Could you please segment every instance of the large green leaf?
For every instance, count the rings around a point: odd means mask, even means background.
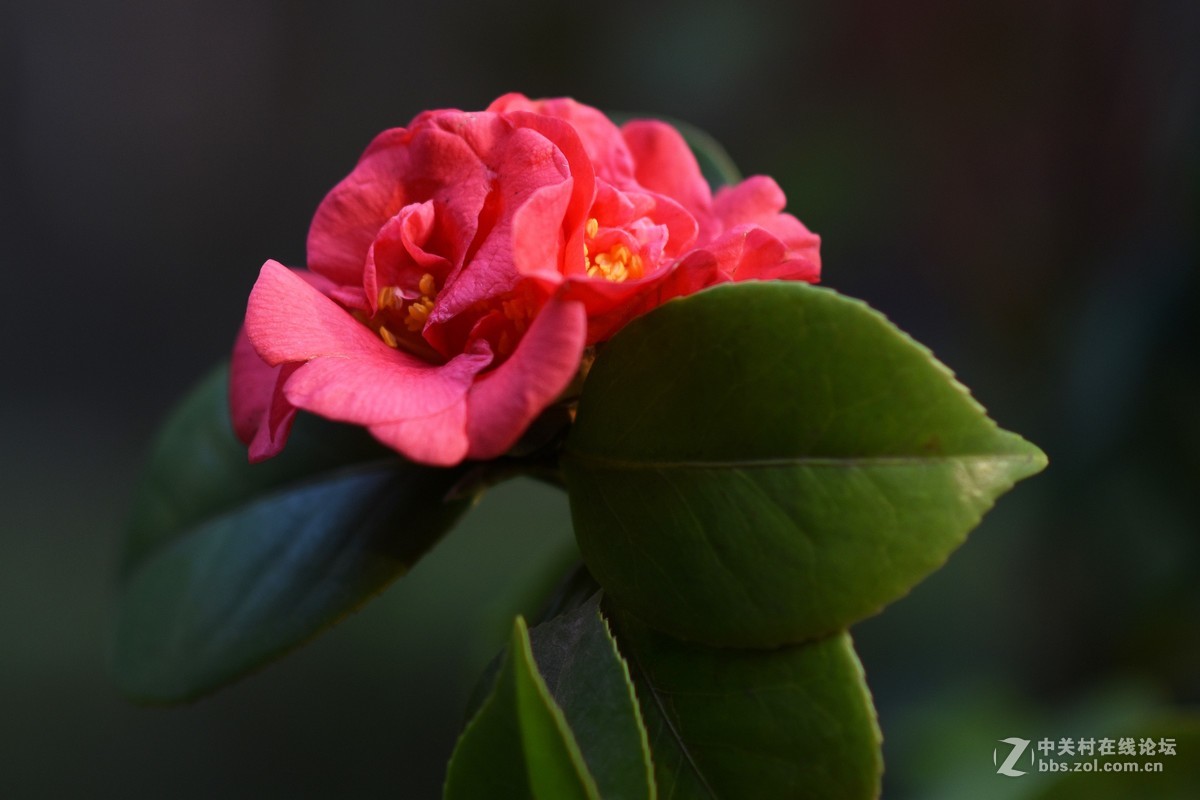
[[[275,459],[259,465],[248,465],[244,448],[231,433],[226,403],[227,371],[220,368],[201,385],[168,421],[154,448],[133,511],[126,548],[113,649],[113,666],[120,689],[133,698],[152,703],[186,700],[216,688],[297,645],[352,610],[408,569],[453,523],[469,503],[443,500],[462,472],[410,465],[371,441],[363,431],[310,418],[299,419],[287,448]]]
[[[126,573],[159,547],[186,534],[191,527],[287,484],[336,467],[388,458],[392,453],[372,439],[361,427],[337,424],[306,414],[299,415],[287,445],[281,455],[259,464],[249,464],[246,447],[233,435],[228,408],[228,365],[215,368],[178,406],[159,432],[135,495],[125,543],[123,569]]]
[[[448,768],[444,797],[448,800],[472,800],[501,797],[516,800],[526,798],[599,800],[601,796],[572,732],[536,666],[528,631],[522,618],[517,616],[507,653],[492,693],[468,725],[458,742]]]
[[[812,798],[816,800],[859,800],[878,796],[882,771],[881,740],[871,699],[848,634],[842,633],[817,641],[770,650],[715,648],[686,643],[647,628],[625,614],[613,618],[617,639],[633,675],[650,741],[659,796],[680,800],[724,798]]]
[[[1039,449],[996,426],[942,364],[865,304],[807,284],[772,282],[725,285],[669,303],[628,325],[600,352],[587,381],[562,463],[578,540],[585,562],[610,598],[654,627],[685,639],[720,645],[768,646],[801,641],[842,629],[902,595],[949,556],[1001,493],[1045,465]]]

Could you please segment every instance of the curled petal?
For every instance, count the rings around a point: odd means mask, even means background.
[[[517,92],[500,97],[489,106],[488,110],[510,115],[514,112],[530,112],[564,121],[577,133],[595,170],[595,174],[613,183],[627,185],[634,180],[633,159],[619,129],[608,117],[598,110],[569,98],[556,98],[533,101]]]
[[[741,227],[753,226],[766,231],[782,243],[785,250],[784,261],[804,261],[807,265],[802,276],[792,270],[751,270],[757,273],[782,278],[797,274],[796,280],[816,281],[820,272],[819,237],[811,232],[795,217],[782,211],[786,203],[784,193],[773,179],[765,176],[754,176],[735,186],[721,188],[714,200],[714,210],[724,230],[729,231]]]
[[[408,202],[403,183],[395,178],[405,175],[412,156],[407,148],[377,146],[373,145],[350,174],[335,186],[319,205],[310,228],[307,243],[307,262],[310,269],[338,283],[352,285],[360,283],[366,254],[380,227]],[[384,132],[375,141],[394,137],[394,132]]]
[[[408,205],[384,224],[368,251],[362,281],[364,291],[372,313],[378,310],[379,290],[385,286],[416,287],[424,274],[431,274],[440,280],[449,272],[451,266],[448,260],[442,256],[427,252],[424,248],[433,234],[435,219],[433,201]],[[414,288],[403,296],[414,300],[419,294]]]
[[[518,128],[487,143],[487,162],[496,165],[492,189],[484,205],[477,239],[473,244],[468,263],[449,279],[429,318],[437,326],[483,302],[513,290],[521,278],[515,264],[514,216],[533,196],[544,198],[533,202],[545,214],[568,204],[572,189],[569,167],[565,157],[556,145],[540,133],[528,128]],[[546,233],[556,245],[560,242],[561,216],[556,223],[551,215],[548,221],[552,226]],[[430,334],[439,347],[438,332],[434,329]],[[538,221],[547,224],[547,218],[538,216]]]
[[[436,195],[446,203],[450,235],[447,239],[459,247],[459,257],[475,234],[475,224],[489,188],[488,171],[473,148],[460,134],[470,129],[452,132],[436,126],[446,122],[442,116],[420,116],[409,130],[395,129],[380,134],[366,151],[352,172],[332,189],[319,206],[307,235],[308,268],[342,285],[361,284],[364,265],[369,248],[383,225],[408,204],[425,202]],[[456,119],[470,115],[455,114]]]
[[[654,192],[674,199],[696,219],[704,232],[712,227],[713,201],[710,189],[691,150],[677,130],[663,122],[652,120],[634,120],[621,127],[622,134],[635,160],[636,179],[640,185]]]
[[[513,266],[522,276],[535,279],[544,284],[552,291],[562,280],[565,235],[563,221],[569,206],[573,184],[569,179],[562,184],[547,186],[534,190],[513,216],[512,225]],[[579,246],[579,255],[582,256],[582,242]]]
[[[370,433],[383,444],[403,454],[412,461],[433,466],[452,466],[467,458],[469,442],[465,434],[467,410],[466,403],[458,403],[429,416],[367,426]]]
[[[469,456],[476,459],[494,458],[509,450],[533,420],[565,390],[579,369],[587,328],[586,311],[581,303],[552,298],[540,311],[508,360],[492,371],[481,376],[470,390],[468,410]]]
[[[285,267],[268,261],[252,291],[245,329],[258,354],[269,364],[292,364],[295,369],[283,384],[283,394],[290,404],[331,419],[378,428],[389,437],[386,443],[407,456],[428,463],[456,463],[467,450],[465,415],[467,394],[474,377],[492,361],[490,352],[475,350],[457,356],[444,364],[431,364],[405,352],[391,348],[357,320]]]
[[[236,435],[248,448],[249,461],[256,463],[278,454],[283,448],[290,433],[297,409],[283,395],[282,385],[295,369],[294,365],[270,366],[259,357],[242,328],[239,332],[235,343],[230,366],[229,395],[231,419]]]

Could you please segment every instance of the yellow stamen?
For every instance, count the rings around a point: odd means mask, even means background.
[[[398,341],[395,335],[385,326],[379,326],[379,334],[382,339],[390,348],[398,348]]]
[[[425,296],[418,300],[413,302],[408,308],[407,315],[405,319],[405,325],[408,330],[415,333],[422,330],[433,306],[433,302],[429,297]]]
[[[599,223],[597,218],[589,218],[587,221],[585,230],[588,238],[594,238],[597,234],[599,230]]]
[[[628,246],[622,243],[617,243],[606,253],[601,253],[592,258],[585,247],[585,269],[588,277],[601,277],[612,282],[622,282],[630,278],[635,279],[641,278],[643,274],[643,263],[641,257],[637,254],[632,252]]]
[[[403,303],[403,299],[399,293],[399,287],[393,286],[384,286],[379,291],[377,305],[381,308],[397,308]]]
[[[529,320],[534,312],[532,306],[527,297],[519,295],[502,302],[502,310],[505,316],[514,323],[514,328],[518,334],[522,333],[527,329]]]
[[[422,295],[429,297],[435,296],[436,290],[436,283],[433,275],[426,273],[421,278],[418,284],[418,288]]]

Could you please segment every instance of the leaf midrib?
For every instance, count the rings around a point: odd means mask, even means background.
[[[791,467],[809,467],[850,468],[923,466],[948,463],[999,462],[1032,462],[1038,459],[1036,454],[1002,453],[947,455],[933,455],[828,457],[806,456],[737,459],[641,459],[623,458],[571,450],[567,450],[564,457],[603,468],[637,470],[693,469],[699,470],[764,469]]]

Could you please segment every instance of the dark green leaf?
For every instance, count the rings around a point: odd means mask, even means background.
[[[468,725],[458,742],[448,768],[444,797],[448,800],[475,800],[479,798],[550,798],[599,800],[600,794],[560,709],[554,701],[536,667],[528,633],[523,618],[517,617],[505,661],[491,695]]]
[[[627,666],[619,654],[606,621],[600,613],[598,594],[572,611],[535,627],[530,633],[533,654],[539,671],[551,695],[563,712],[603,798],[612,800],[655,797],[651,758],[644,727]]]
[[[1046,464],[1039,449],[998,427],[932,355],[862,303],[807,284],[774,282],[725,285],[667,304],[628,325],[601,351],[588,378],[562,463],[578,540],[586,565],[612,599],[654,627],[686,639],[720,645],[767,646],[802,641],[846,627],[900,596],[947,558],[999,495]]]
[[[282,456],[253,467],[230,429],[226,407],[226,372],[222,369],[205,381],[168,422],[153,451],[130,524],[112,658],[118,684],[130,697],[149,702],[171,702],[195,697],[228,682],[302,642],[358,606],[408,569],[453,523],[469,503],[441,500],[460,476],[460,471],[432,469],[406,463],[367,439],[362,431],[313,419],[300,420]]]
[[[359,427],[337,424],[306,414],[299,415],[287,445],[281,455],[259,464],[249,464],[246,447],[233,435],[228,408],[228,366],[223,364],[207,376],[179,405],[158,434],[135,498],[127,533],[122,569],[127,572],[159,547],[185,534],[191,527],[287,484],[333,468],[395,456]]]
[[[742,650],[689,644],[653,631],[625,615],[612,618],[619,645],[631,668],[649,737],[659,795],[680,800],[723,798],[812,798],[822,800],[855,800],[878,797],[882,767],[879,732],[871,699],[849,637],[845,632],[818,641],[770,650]]]

